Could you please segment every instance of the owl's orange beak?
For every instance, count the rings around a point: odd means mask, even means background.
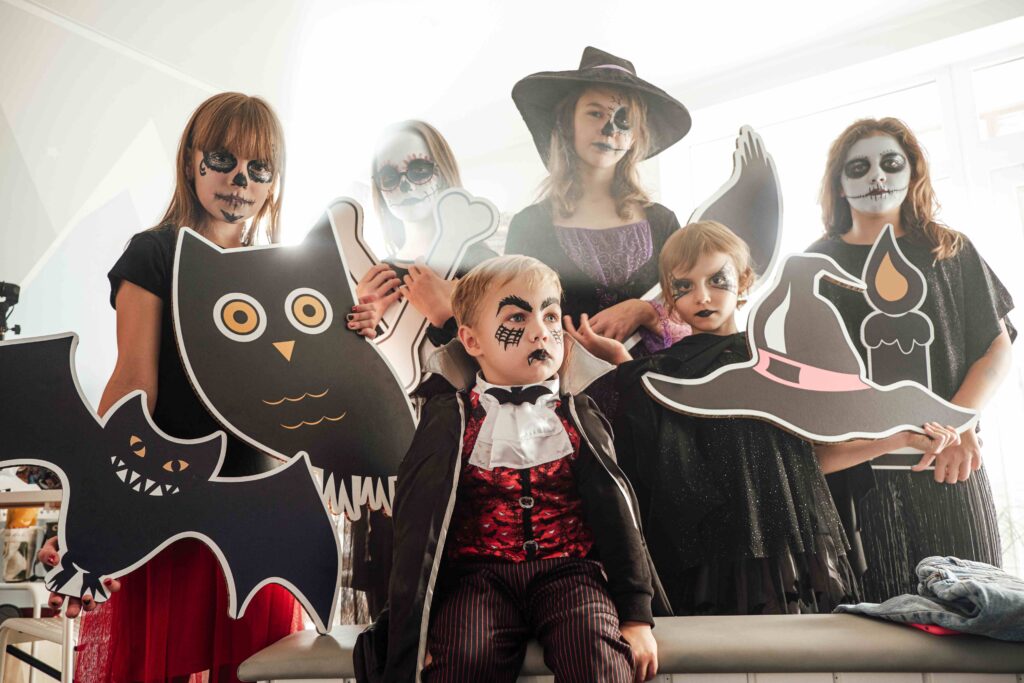
[[[292,356],[295,343],[293,339],[292,341],[274,342],[273,345],[281,354],[286,360],[290,362]]]

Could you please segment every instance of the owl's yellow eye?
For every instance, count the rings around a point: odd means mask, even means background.
[[[294,316],[299,323],[308,327],[315,327],[323,322],[326,316],[326,311],[322,301],[307,293],[296,298],[292,304],[292,312]]]
[[[252,305],[244,301],[232,301],[223,308],[222,313],[222,318],[226,327],[237,334],[248,334],[255,330],[259,322],[259,318],[258,313]]]
[[[167,461],[163,466],[163,469],[169,472],[177,473],[186,470],[189,466],[187,462],[179,459]]]
[[[246,294],[237,292],[223,295],[214,306],[213,315],[215,324],[221,333],[233,340],[243,342],[253,341],[261,336],[267,325],[267,319],[263,308],[255,298]]]
[[[129,445],[135,455],[139,457],[145,457],[146,451],[146,447],[140,438],[136,435],[132,435],[129,441]]]
[[[285,299],[285,313],[289,320],[296,329],[307,334],[318,334],[329,328],[333,319],[333,313],[329,300],[320,292],[311,288],[300,288],[293,290]]]

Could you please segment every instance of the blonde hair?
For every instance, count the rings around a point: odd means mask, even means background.
[[[832,144],[829,151],[819,199],[826,233],[829,237],[838,238],[852,228],[852,215],[848,200],[842,195],[841,180],[846,158],[851,147],[860,140],[871,135],[886,134],[896,139],[906,152],[911,172],[907,195],[900,209],[901,224],[904,230],[929,244],[936,259],[943,260],[956,255],[963,246],[964,240],[962,235],[934,219],[939,207],[931,182],[929,170],[924,150],[907,124],[897,118],[888,117],[880,119],[860,119],[848,126]]]
[[[611,189],[618,216],[625,220],[635,217],[637,207],[647,207],[653,202],[640,183],[638,164],[646,158],[650,150],[650,132],[647,122],[647,106],[643,98],[633,90],[601,85],[574,88],[556,106],[554,112],[555,124],[552,130],[548,164],[549,176],[542,185],[542,197],[552,201],[554,212],[564,219],[573,216],[583,193],[583,183],[579,168],[580,159],[575,150],[575,116],[577,103],[586,90],[591,88],[613,93],[626,100],[630,114],[633,145],[616,164]]]
[[[274,174],[273,186],[266,200],[242,233],[242,244],[247,246],[255,243],[258,231],[261,227],[267,243],[277,243],[279,236],[279,220],[285,173],[285,144],[282,125],[270,105],[262,99],[235,92],[225,92],[211,97],[198,106],[190,117],[179,142],[176,158],[176,179],[174,193],[165,213],[153,231],[169,225],[176,230],[183,226],[189,226],[204,234],[208,218],[195,190],[192,170],[194,151],[228,150],[238,158],[267,161]]]
[[[416,120],[407,120],[390,125],[381,135],[381,141],[402,132],[413,132],[423,139],[432,158],[436,165],[436,171],[442,180],[441,189],[456,188],[463,187],[457,163],[450,145],[437,129],[424,121]],[[376,182],[377,168],[377,158],[374,154],[371,171],[371,190],[373,203],[380,220],[386,247],[390,253],[397,252],[404,238],[404,224],[391,213]]]
[[[693,268],[701,257],[716,253],[726,254],[732,259],[737,270],[739,280],[737,294],[741,295],[752,287],[755,277],[748,244],[726,226],[716,221],[707,220],[689,224],[674,232],[665,243],[659,255],[659,275],[663,301],[670,307],[674,304],[672,293],[673,271],[681,269],[687,271]]]
[[[560,300],[562,296],[562,287],[557,273],[544,263],[532,257],[520,255],[508,255],[488,259],[477,265],[458,281],[452,293],[451,303],[454,316],[458,324],[471,326],[476,323],[482,301],[493,288],[502,286],[517,277],[525,275],[529,284],[551,284],[557,289]]]

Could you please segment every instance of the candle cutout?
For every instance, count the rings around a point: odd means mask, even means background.
[[[918,310],[927,295],[926,277],[901,253],[892,226],[888,224],[877,239],[866,261],[862,277],[867,286],[865,297],[874,311],[865,318],[861,326],[861,340],[867,351],[867,377],[879,385],[888,385],[904,380],[911,380],[931,389],[930,346],[934,338],[934,329],[931,320]]]

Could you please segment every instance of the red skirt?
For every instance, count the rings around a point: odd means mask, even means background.
[[[257,651],[302,628],[302,612],[296,600],[284,589],[276,585],[265,586],[250,602],[243,619],[233,620],[228,616],[228,597],[225,580],[213,553],[200,541],[187,539],[173,544],[140,568],[122,579],[122,589],[83,620],[79,637],[75,680],[81,683],[153,683],[163,681],[183,681],[193,674],[209,671],[209,683],[235,683],[237,666]]]

